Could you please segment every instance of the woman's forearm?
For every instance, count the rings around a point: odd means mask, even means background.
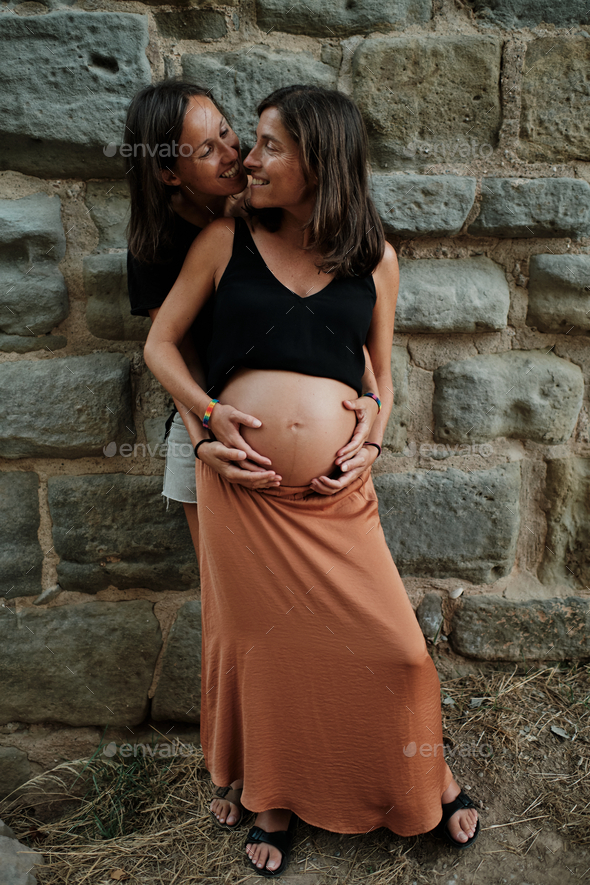
[[[198,419],[202,419],[210,398],[192,376],[177,346],[170,342],[159,342],[155,345],[151,343],[149,334],[144,350],[144,357],[146,364],[157,379],[172,396],[177,405],[185,406],[180,415],[184,418],[184,412],[192,412]]]
[[[392,379],[390,373],[384,373],[376,377],[377,385],[381,402],[381,409],[372,426],[369,438],[371,442],[377,442],[381,447],[393,404],[394,399]]]

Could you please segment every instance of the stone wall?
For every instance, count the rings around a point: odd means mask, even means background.
[[[183,74],[212,86],[245,143],[252,143],[256,103],[277,86],[304,81],[339,88],[356,97],[372,139],[373,195],[402,269],[392,360],[395,400],[383,455],[374,467],[384,532],[426,634],[443,652],[483,661],[555,660],[590,657],[590,503],[589,375],[590,371],[590,8],[585,0],[366,0],[355,4],[336,0],[177,0],[177,4],[105,0],[4,1],[0,9],[0,596],[0,672],[0,792],[6,793],[58,759],[93,751],[103,726],[131,730],[146,719],[199,722],[199,584],[195,556],[180,504],[166,510],[161,497],[163,423],[171,401],[142,362],[142,345],[150,322],[129,316],[125,280],[126,185],[120,152],[126,106],[138,87],[167,75]]]

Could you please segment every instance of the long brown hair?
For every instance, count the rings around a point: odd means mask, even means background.
[[[160,171],[167,167],[173,170],[177,157],[173,155],[180,145],[183,126],[190,98],[195,95],[208,98],[225,117],[224,111],[206,88],[189,82],[169,79],[143,88],[135,95],[128,109],[123,140],[128,146],[125,161],[130,190],[131,211],[127,231],[129,253],[143,262],[156,263],[162,260],[161,251],[172,244],[175,216],[170,197],[180,188],[163,183]]]
[[[298,145],[303,173],[308,181],[315,176],[318,183],[314,210],[304,229],[309,230],[308,248],[317,250],[323,258],[318,267],[340,278],[354,275],[365,276],[374,271],[384,255],[385,238],[381,221],[369,193],[368,182],[369,153],[367,132],[360,112],[354,101],[341,92],[310,85],[294,85],[276,90],[258,105],[257,112],[259,117],[266,108],[276,108],[284,127]],[[257,210],[249,209],[270,230],[277,230],[280,225],[282,209]]]

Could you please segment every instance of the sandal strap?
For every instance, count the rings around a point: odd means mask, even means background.
[[[224,799],[229,792],[233,792],[241,794],[243,787],[238,788],[234,788],[230,786],[223,787],[219,787],[215,790],[214,797]],[[239,804],[239,797],[237,802],[232,803],[234,804]]]
[[[446,823],[455,812],[463,808],[476,808],[476,807],[473,801],[465,792],[461,791],[457,797],[451,803],[442,803],[443,815],[441,823]]]
[[[291,834],[288,830],[280,831],[268,832],[254,825],[249,831],[245,843],[266,843],[271,845],[286,855],[289,851],[291,839]]]

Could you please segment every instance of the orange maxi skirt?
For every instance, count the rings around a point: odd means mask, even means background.
[[[370,469],[335,496],[323,496],[306,487],[285,487],[255,492],[229,483],[198,459],[196,465],[203,634],[201,738],[206,764],[215,785],[224,786],[243,777],[242,804],[252,812],[287,807],[312,826],[348,835],[385,827],[404,837],[430,831],[442,817],[441,797],[453,777],[443,755],[439,678],[410,602],[383,535]]]

